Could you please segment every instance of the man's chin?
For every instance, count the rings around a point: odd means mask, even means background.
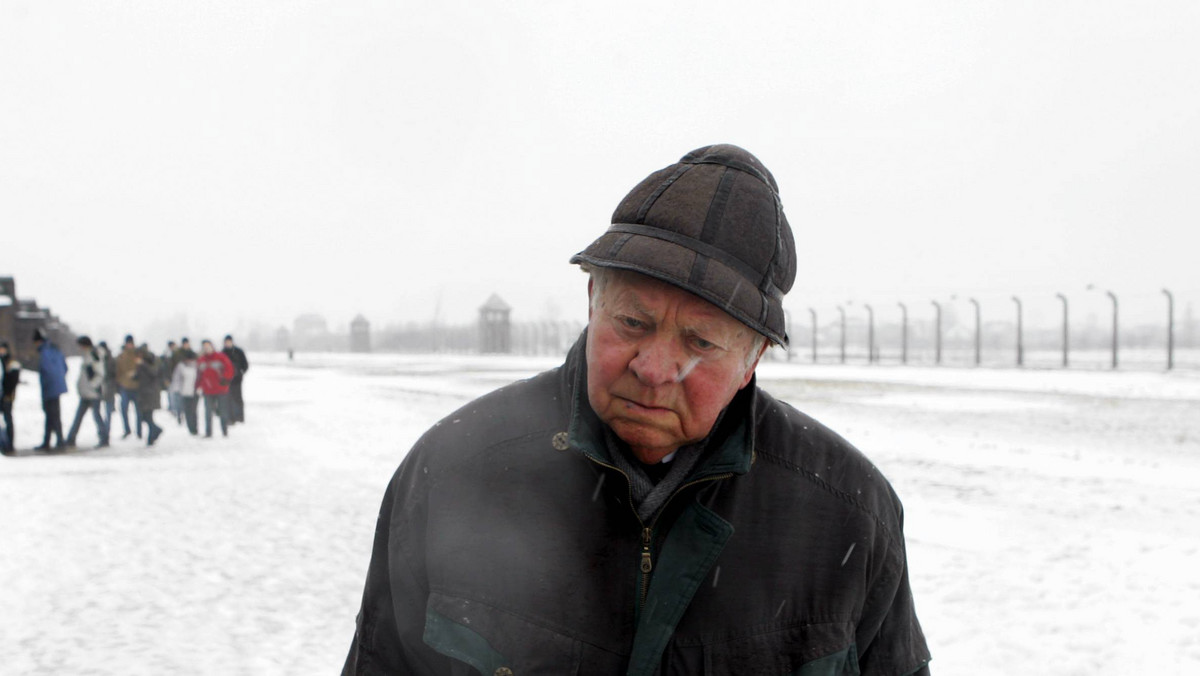
[[[656,428],[636,421],[618,420],[609,425],[616,435],[631,448],[638,459],[644,463],[654,463],[678,448],[675,438]]]

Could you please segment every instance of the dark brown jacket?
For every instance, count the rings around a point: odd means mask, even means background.
[[[401,464],[384,496],[356,632],[343,674],[576,674],[580,675],[807,674],[923,675],[930,656],[915,613],[908,578],[900,501],[877,469],[853,446],[811,418],[750,385],[733,400],[702,461],[651,523],[642,523],[631,506],[628,480],[608,455],[602,424],[587,405],[582,338],[562,367],[486,395],[445,418],[423,436]]]

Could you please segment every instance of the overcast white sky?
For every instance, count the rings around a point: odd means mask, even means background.
[[[123,2],[0,0],[0,273],[16,276],[19,293],[50,307],[77,330],[139,330],[158,317],[185,313],[216,332],[257,321],[288,325],[301,312],[322,312],[335,327],[361,312],[377,324],[416,320],[466,321],[493,291],[514,305],[516,319],[585,317],[584,277],[565,261],[603,231],[619,198],[645,175],[699,146],[730,141],[755,152],[775,174],[798,243],[799,275],[786,305],[795,313],[852,299],[880,303],[974,295],[1009,313],[1014,292],[1053,311],[1056,290],[1103,309],[1104,297],[1083,290],[1089,281],[1160,309],[1163,286],[1200,301],[1200,5],[1192,2],[654,3],[438,2]]]

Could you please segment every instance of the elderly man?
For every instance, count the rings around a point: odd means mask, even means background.
[[[787,344],[782,298],[795,279],[795,247],[773,177],[753,155],[733,145],[703,147],[641,181],[617,207],[608,231],[572,260],[589,272],[589,326],[561,367],[474,400],[429,430],[406,457],[384,495],[357,628],[344,673],[465,674],[926,674],[929,654],[916,616],[908,580],[901,505],[889,484],[859,451],[818,422],[756,388],[754,370],[768,343]]]

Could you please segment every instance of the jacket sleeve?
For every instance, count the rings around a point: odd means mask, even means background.
[[[175,366],[171,374],[169,386],[169,390],[176,392],[184,392],[183,383],[184,378],[183,369],[183,363],[179,362]]]
[[[98,392],[102,386],[104,379],[104,362],[93,351],[88,362],[83,369],[83,375],[87,375],[89,366],[91,368],[90,375],[88,379],[88,386]]]
[[[857,639],[860,652],[860,670],[862,675],[897,676],[928,676],[930,655],[923,632],[917,617],[907,567],[907,560],[903,532],[903,510],[894,496],[898,525],[881,560],[881,569],[868,593]]]
[[[343,670],[342,676],[388,674],[447,674],[452,668],[449,659],[433,651],[423,641],[427,601],[429,594],[427,580],[424,574],[423,548],[418,544],[422,509],[411,498],[413,473],[415,449],[402,464],[386,491],[376,526],[373,548],[355,632]]]
[[[236,370],[232,362],[227,355],[217,352],[218,360],[221,364],[220,383],[225,385],[232,381],[236,374]]]
[[[7,369],[3,374],[3,393],[6,398],[15,395],[15,390],[19,383],[21,364],[15,359],[9,359]]]

